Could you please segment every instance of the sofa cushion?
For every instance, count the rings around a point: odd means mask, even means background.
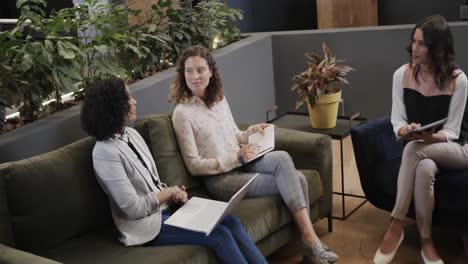
[[[8,247],[1,244],[0,245],[0,263],[5,264],[21,264],[25,263],[42,264],[61,264],[61,263],[54,261],[50,259],[35,255],[25,251],[21,251],[14,248]]]
[[[162,181],[171,186],[174,185],[184,185],[189,189],[200,185],[200,182],[189,174],[186,169],[181,155],[173,128],[171,119],[172,115],[171,113],[166,113],[162,114],[154,115],[145,118],[144,121],[146,123],[147,135],[149,139],[150,148],[153,156],[160,176]]]
[[[468,215],[468,206],[465,204],[468,200],[468,170],[453,170],[449,171],[447,170],[443,170],[438,174],[436,176],[435,188],[436,202],[437,200],[436,207],[439,209],[454,211],[462,215]]]
[[[291,214],[279,195],[275,196],[246,199],[242,200],[240,204],[234,209],[233,213],[239,217],[249,234],[255,242],[259,242],[271,234],[292,221]],[[319,174],[315,171],[307,170],[300,170],[306,177],[309,187],[309,198],[311,204],[316,203],[323,193],[322,185]]]
[[[97,182],[93,173],[91,152],[94,145],[94,140],[87,138],[56,150],[28,159],[0,165],[0,175],[3,179],[7,196],[8,206],[10,212],[16,245],[20,249],[35,252],[43,248],[49,248],[94,229],[104,225],[109,225],[111,221],[107,199]]]
[[[264,197],[245,199],[233,210],[233,214],[239,217],[242,223],[253,240],[256,243],[262,240],[291,221],[291,214],[279,195],[270,197]]]
[[[99,231],[82,236],[81,237],[69,240],[52,250],[41,252],[42,256],[58,261],[69,264],[94,263],[101,263],[124,264],[132,263],[139,264],[152,264],[156,263],[160,264],[187,263],[217,263],[215,255],[207,248],[199,246],[169,246],[147,247],[143,246],[127,247],[118,242],[116,231],[110,228],[106,228]]]
[[[374,174],[372,178],[375,185],[381,194],[382,194],[394,197],[396,196],[397,188],[397,182],[399,167],[400,169],[401,159],[397,158],[397,159],[381,161],[375,163]]]
[[[314,203],[318,200],[322,198],[323,192],[323,185],[321,179],[321,178],[318,172],[313,170],[298,170],[303,173],[306,178],[308,184],[309,192],[309,200],[310,204]]]
[[[3,177],[0,177],[0,244],[1,244],[9,246],[14,246],[13,233],[10,214],[8,208]]]

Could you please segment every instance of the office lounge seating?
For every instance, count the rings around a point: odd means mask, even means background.
[[[400,166],[404,143],[397,143],[389,117],[384,117],[353,128],[351,132],[353,146],[358,170],[362,187],[367,198],[374,206],[384,210],[391,211],[394,205],[396,196],[398,171]],[[432,221],[436,224],[442,224],[459,225],[468,233],[468,170],[461,170],[455,171],[441,170],[436,177],[435,188],[435,208]],[[415,214],[413,205],[411,205],[408,216],[414,218]]]
[[[89,137],[51,152],[20,161],[0,164],[0,245],[0,263],[114,263],[217,263],[214,254],[206,248],[198,246],[134,247],[125,247],[117,241],[117,234],[113,225],[107,198],[96,181],[92,166],[91,152],[95,142]],[[310,211],[312,220],[331,216],[332,194],[332,164],[331,137],[283,129],[277,129],[276,148],[290,152],[296,165],[305,174],[309,184]],[[241,220],[246,229],[264,255],[268,255],[286,244],[297,235],[291,215],[279,196],[243,200],[234,212]],[[171,122],[171,114],[162,114],[147,117],[137,122],[136,128],[143,135],[153,154],[162,180],[170,185],[186,185],[190,195],[209,197],[203,185],[197,178],[190,176],[185,168],[179,152]]]

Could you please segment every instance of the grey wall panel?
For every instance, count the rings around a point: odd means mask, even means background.
[[[333,51],[337,58],[346,59],[346,63],[357,70],[350,73],[348,80],[352,86],[343,90],[346,114],[351,114],[357,112],[372,119],[391,114],[391,89],[393,72],[400,66],[408,61],[408,55],[405,49],[409,42],[412,25],[404,26],[394,26],[331,30],[303,31],[274,33],[273,38],[273,50],[275,81],[277,100],[280,113],[294,110],[297,94],[288,90],[292,83],[292,77],[300,71],[304,70],[306,66],[303,54],[310,51],[321,52],[321,43],[325,42]],[[452,23],[452,29],[455,36],[457,57],[457,61],[462,69],[468,72],[468,57],[466,47],[468,47],[468,24],[460,23]],[[299,111],[308,111],[304,106]]]
[[[225,93],[236,121],[254,123],[261,122],[265,122],[265,111],[275,105],[276,101],[274,85],[273,66],[271,40],[271,36],[264,36],[258,35],[257,40],[240,49],[236,49],[230,56],[223,56],[220,54],[216,58],[221,76],[223,80]]]
[[[461,69],[468,75],[468,22],[459,22],[457,23],[451,23],[451,27],[454,39],[455,44],[456,62]]]

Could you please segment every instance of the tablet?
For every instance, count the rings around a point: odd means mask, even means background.
[[[449,118],[445,118],[428,124],[415,129],[409,131],[403,135],[398,139],[397,138],[397,142],[401,141],[407,138],[408,136],[416,134],[426,130],[428,130],[434,127],[438,127],[443,125],[447,120]]]

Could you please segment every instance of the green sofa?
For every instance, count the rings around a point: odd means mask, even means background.
[[[214,254],[206,248],[198,246],[133,247],[125,247],[117,241],[117,234],[113,225],[107,198],[98,185],[93,172],[91,154],[94,142],[90,137],[50,152],[20,161],[0,164],[0,263],[111,263],[115,264],[122,263],[217,263]],[[312,221],[328,216],[331,231],[332,179],[332,164],[331,139],[327,136],[277,128],[276,147],[289,152],[293,158],[296,166],[305,174],[309,183]],[[261,251],[266,256],[283,246],[297,236],[292,217],[287,208],[278,196],[243,200],[233,213],[238,216]],[[171,113],[157,115],[149,116],[137,122],[136,128],[143,135],[153,154],[162,180],[170,185],[186,185],[190,195],[209,197],[200,179],[190,176],[185,168],[178,149],[171,121]]]

